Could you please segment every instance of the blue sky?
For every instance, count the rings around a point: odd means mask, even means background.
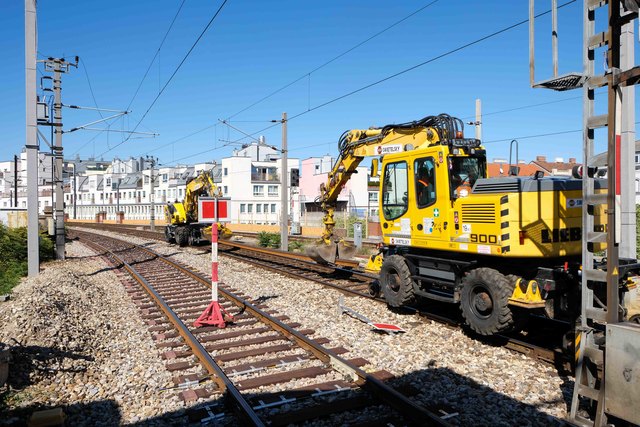
[[[290,156],[300,158],[337,153],[337,139],[344,130],[404,122],[444,112],[471,121],[475,113],[475,98],[480,98],[484,107],[483,134],[489,158],[508,157],[509,140],[519,138],[520,159],[532,160],[536,155],[581,159],[581,132],[535,137],[528,136],[578,130],[582,122],[581,91],[560,92],[529,88],[527,23],[339,100],[333,100],[529,18],[527,2],[440,0],[325,66],[312,71],[432,1],[325,1],[321,2],[229,0],[142,122],[137,124],[222,2],[186,0],[127,117],[112,122],[111,129],[159,133],[157,138],[133,138],[116,147],[123,139],[123,133],[80,131],[64,135],[64,157],[124,157],[150,154],[159,157],[161,164],[190,163],[225,158],[243,134],[216,122],[232,116],[231,125],[251,134],[268,127],[286,111],[292,119],[288,127]],[[63,77],[63,103],[122,110],[129,104],[182,1],[89,1],[38,2],[39,58],[79,55],[81,64]],[[24,147],[24,2],[4,2],[0,19],[0,44],[6,60],[1,85],[0,122],[3,130],[0,160],[9,160]],[[581,70],[581,0],[559,10],[560,73]],[[537,80],[551,77],[550,14],[536,20]],[[96,112],[64,109],[65,130],[101,118]],[[280,146],[281,131],[278,125],[262,132],[268,143]],[[234,114],[302,76],[300,81],[240,114]],[[539,13],[547,9],[551,2],[535,2]],[[466,126],[466,136],[474,136],[473,126]]]

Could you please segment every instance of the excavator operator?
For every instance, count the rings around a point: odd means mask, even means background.
[[[474,165],[469,162],[465,162],[464,159],[455,159],[459,161],[452,162],[450,171],[451,175],[451,182],[454,196],[457,198],[466,197],[470,194],[473,186],[478,177],[478,172]]]

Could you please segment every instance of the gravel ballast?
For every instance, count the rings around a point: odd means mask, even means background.
[[[363,357],[371,363],[363,368],[368,371],[387,370],[397,377],[391,383],[405,390],[412,390],[416,401],[428,407],[443,407],[457,414],[448,419],[455,425],[509,426],[514,425],[555,425],[566,415],[574,379],[559,376],[553,368],[502,348],[486,345],[470,338],[460,330],[453,330],[411,315],[394,313],[381,304],[357,297],[344,297],[344,304],[376,322],[393,323],[405,329],[406,333],[394,335],[376,333],[366,324],[338,312],[339,292],[307,281],[288,278],[221,255],[219,271],[222,284],[239,290],[251,297],[266,299],[265,304],[301,324],[300,328],[314,328],[316,337],[330,338],[329,347],[343,346],[348,349],[347,358]],[[15,290],[12,301],[0,304],[0,341],[11,344],[12,337],[26,346],[52,348],[75,356],[50,357],[32,363],[27,384],[10,399],[13,413],[20,415],[20,408],[63,406],[69,418],[76,417],[74,425],[83,425],[82,412],[95,411],[106,426],[109,420],[124,423],[155,419],[160,425],[168,419],[152,418],[168,412],[172,423],[184,423],[184,405],[173,391],[161,391],[171,380],[143,322],[139,319],[137,310],[114,275],[103,262],[92,258],[75,258],[90,255],[89,250],[75,241],[66,248],[72,258],[64,263],[50,263],[38,278],[26,280]],[[183,248],[177,253],[177,247],[154,241],[149,247],[208,274],[211,269],[210,254],[204,253],[203,248]],[[345,419],[334,418],[318,423],[322,425],[338,425]],[[136,243],[150,243],[128,235],[126,240]],[[78,358],[78,354],[94,360]]]
[[[308,281],[295,279],[260,269],[252,265],[227,258],[222,254],[220,258],[219,273],[221,283],[241,291],[253,298],[266,298],[266,305],[305,327],[314,329],[317,335],[331,339],[329,346],[343,346],[349,350],[348,357],[363,357],[372,363],[364,368],[369,371],[386,370],[397,376],[392,384],[419,390],[416,399],[426,406],[441,406],[452,408],[458,415],[449,419],[455,425],[554,425],[567,415],[573,386],[573,378],[558,375],[553,367],[500,347],[484,344],[467,336],[462,330],[452,330],[437,323],[423,320],[414,315],[393,313],[385,305],[356,297],[344,297],[344,304],[376,322],[391,323],[403,328],[407,333],[392,335],[376,333],[366,324],[346,315],[339,315],[338,304],[341,293]],[[210,274],[211,264],[210,254],[204,253],[203,248],[183,248],[176,255],[176,246],[156,242],[150,247],[206,274]],[[130,241],[145,243],[149,241],[128,237]]]
[[[171,385],[171,376],[165,367],[146,327],[139,318],[138,311],[107,264],[96,258],[90,258],[91,252],[82,244],[73,242],[66,245],[68,259],[63,262],[48,262],[38,277],[26,279],[14,290],[11,300],[0,304],[0,341],[12,346],[12,362],[8,384],[12,387],[5,395],[7,407],[1,408],[0,425],[22,425],[32,411],[62,407],[67,418],[68,425],[116,425],[147,420],[150,424],[165,425],[170,420],[180,423],[184,405],[175,392],[161,389]],[[153,421],[155,417],[169,413],[170,417]]]

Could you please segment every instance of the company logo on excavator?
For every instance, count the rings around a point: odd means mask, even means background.
[[[541,230],[541,243],[553,243],[575,241],[580,241],[582,237],[581,234],[581,227],[572,227],[570,228],[563,228],[545,229]]]
[[[377,147],[377,151],[378,155],[397,153],[402,151],[402,145],[400,144],[395,144],[397,145],[379,146]]]

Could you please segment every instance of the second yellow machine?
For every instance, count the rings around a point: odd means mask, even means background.
[[[354,249],[333,237],[334,215],[338,195],[363,158],[372,156],[372,176],[377,176],[379,161],[382,167],[379,194],[380,220],[384,245],[380,254],[370,260],[369,267],[379,270],[380,289],[389,305],[395,307],[411,305],[419,298],[458,303],[467,324],[479,334],[490,335],[512,329],[519,319],[534,311],[552,318],[575,319],[580,311],[580,256],[582,248],[582,180],[569,177],[529,177],[509,176],[487,179],[486,152],[478,139],[463,138],[463,124],[460,119],[441,114],[412,122],[362,130],[349,130],[339,140],[340,155],[321,190],[320,202],[325,213],[323,240],[308,252],[318,262],[334,263],[337,257],[346,259]],[[596,212],[596,232],[604,229],[602,212]],[[623,271],[620,278],[628,279],[629,272]],[[623,280],[622,292],[631,280]],[[604,192],[606,183],[598,181]],[[599,293],[598,285],[594,284],[595,293]]]
[[[176,242],[180,246],[193,245],[210,238],[211,234],[211,224],[203,223],[198,222],[198,201],[199,197],[221,195],[211,176],[211,173],[207,171],[201,171],[197,176],[189,180],[186,184],[185,199],[181,202],[168,203],[165,207],[165,217],[166,221],[165,232],[165,240],[170,243]],[[232,233],[228,228],[221,223],[218,223],[218,234],[220,238],[225,239],[230,237]]]

